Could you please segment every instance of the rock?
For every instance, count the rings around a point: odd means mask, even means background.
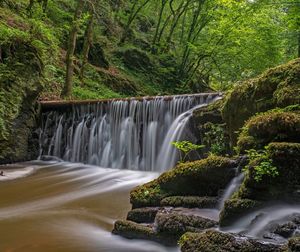
[[[150,208],[140,208],[134,209],[128,212],[127,219],[128,220],[138,223],[153,223],[157,213],[159,210],[159,208],[152,208],[148,207]]]
[[[173,237],[169,236],[165,236],[154,231],[153,227],[135,223],[136,222],[128,221],[116,221],[114,225],[114,228],[112,232],[114,234],[122,236],[128,239],[144,239],[153,241],[161,243],[170,246],[175,246],[177,241],[178,240]]]
[[[277,226],[274,231],[274,233],[279,235],[285,238],[287,238],[291,237],[297,228],[297,225],[295,223],[291,222],[287,222],[287,223],[281,225],[277,225]]]
[[[223,233],[215,230],[209,230],[202,233],[187,233],[182,236],[179,242],[182,252],[230,252],[241,252],[239,251],[248,252],[283,252],[283,249],[281,245],[279,245],[263,242],[245,237],[231,234],[227,233]]]
[[[288,240],[288,244],[289,252],[299,252],[300,250],[300,236],[296,236],[298,237],[294,237]]]
[[[238,138],[238,143],[237,143],[239,151],[242,153],[249,149],[262,149],[271,142],[300,142],[300,113],[292,112],[286,112],[283,110],[273,110],[257,115],[248,120]]]
[[[287,143],[284,142],[280,143],[270,143],[267,148],[267,154],[272,163],[279,175],[277,176],[271,176],[263,175],[260,181],[255,181],[255,176],[256,172],[254,168],[257,165],[262,161],[259,159],[255,160],[251,163],[244,180],[239,190],[236,194],[236,197],[244,199],[248,199],[261,201],[282,200],[296,202],[300,201],[300,195],[296,192],[299,188],[300,178],[300,143]]]
[[[172,212],[169,214],[158,214],[155,219],[157,232],[165,235],[172,236],[178,239],[178,238],[186,232],[190,231],[194,231],[192,232],[203,230],[209,228],[216,227],[218,223],[218,222],[213,220],[194,215],[188,215]]]
[[[146,184],[133,189],[130,194],[130,201],[134,208],[150,206],[160,206],[161,199],[171,196],[210,196],[214,197],[218,195],[219,190],[224,189],[235,174],[234,169],[233,169],[237,164],[228,158],[213,156],[211,156],[206,159],[179,164],[175,168],[164,173],[158,178]]]
[[[37,38],[36,43],[32,43],[31,39],[18,36],[19,33],[16,29],[7,40],[1,38],[0,67],[1,74],[0,83],[0,163],[6,163],[22,161],[31,159],[35,159],[38,155],[36,140],[33,128],[37,126],[38,108],[36,104],[38,96],[42,90],[44,81],[43,77],[45,60],[49,58],[37,45],[45,43]],[[52,51],[51,42],[47,51]]]
[[[226,200],[223,208],[220,214],[220,226],[226,226],[237,220],[240,217],[254,210],[260,206],[261,206],[261,202],[255,201],[256,200],[232,198],[234,199],[232,199]]]
[[[222,111],[223,118],[226,124],[233,145],[236,143],[237,137],[236,133],[244,124],[247,119],[259,112],[264,112],[277,107],[283,108],[290,105],[300,104],[300,94],[299,90],[300,80],[300,59],[297,59],[286,64],[270,69],[257,78],[246,81],[234,87],[234,90],[227,95]]]
[[[170,196],[172,197],[167,197],[163,199],[160,203],[161,206],[182,207],[189,208],[212,208],[216,206],[218,202],[218,201],[217,197],[208,197],[188,196]]]

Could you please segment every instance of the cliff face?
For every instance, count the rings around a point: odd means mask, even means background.
[[[33,149],[29,149],[29,141],[35,137],[32,136],[34,127],[36,124],[36,100],[42,88],[41,75],[42,77],[43,66],[36,49],[27,41],[16,41],[12,44],[1,44],[1,60],[0,67],[2,68],[0,82],[0,142],[0,163],[13,162],[28,159],[34,156]],[[36,147],[36,144],[31,145]]]
[[[34,139],[33,130],[36,124],[36,117],[37,111],[36,102],[39,95],[42,90],[44,81],[43,77],[45,64],[47,56],[47,49],[52,49],[51,46],[46,47],[45,37],[41,31],[37,30],[37,24],[24,23],[19,17],[7,12],[0,8],[2,21],[0,24],[0,147],[0,163],[14,162],[29,159],[36,156],[33,150],[39,144],[28,144]]]

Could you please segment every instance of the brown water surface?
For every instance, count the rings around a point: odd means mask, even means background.
[[[111,234],[113,224],[116,219],[124,219],[130,207],[129,200],[129,192],[135,186],[146,182],[156,177],[157,173],[150,173],[135,171],[107,169],[79,164],[35,161],[1,167],[5,176],[0,176],[0,252],[81,252],[121,252],[125,251],[130,252],[148,251],[150,252],[177,251],[177,249],[166,248],[153,242],[134,240],[127,240]]]

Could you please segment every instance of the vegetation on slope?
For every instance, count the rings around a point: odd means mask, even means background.
[[[284,1],[237,1],[229,0],[197,1],[193,0],[151,1],[147,0],[121,1],[104,0],[106,1],[46,0],[0,0],[1,23],[6,24],[11,33],[20,30],[27,36],[32,36],[37,42],[40,38],[32,29],[32,24],[35,23],[35,29],[41,29],[41,35],[49,39],[44,46],[49,52],[45,66],[44,92],[41,99],[59,99],[66,81],[66,60],[71,67],[71,80],[73,88],[71,97],[77,99],[104,98],[189,92],[199,92],[212,89],[226,89],[233,83],[255,75],[270,67],[297,56],[299,19],[298,5],[292,1],[287,5]],[[13,43],[8,35],[6,41]]]

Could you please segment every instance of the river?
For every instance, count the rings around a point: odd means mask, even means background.
[[[150,252],[178,251],[178,248],[167,248],[151,241],[129,240],[111,234],[114,221],[118,219],[124,219],[130,207],[129,198],[129,191],[136,186],[151,180],[158,176],[158,173],[101,168],[96,166],[73,163],[51,161],[47,162],[37,161],[28,162],[4,166],[0,168],[5,173],[0,178],[0,251],[9,252],[19,251],[24,252],[101,252],[139,252],[146,251]]]

